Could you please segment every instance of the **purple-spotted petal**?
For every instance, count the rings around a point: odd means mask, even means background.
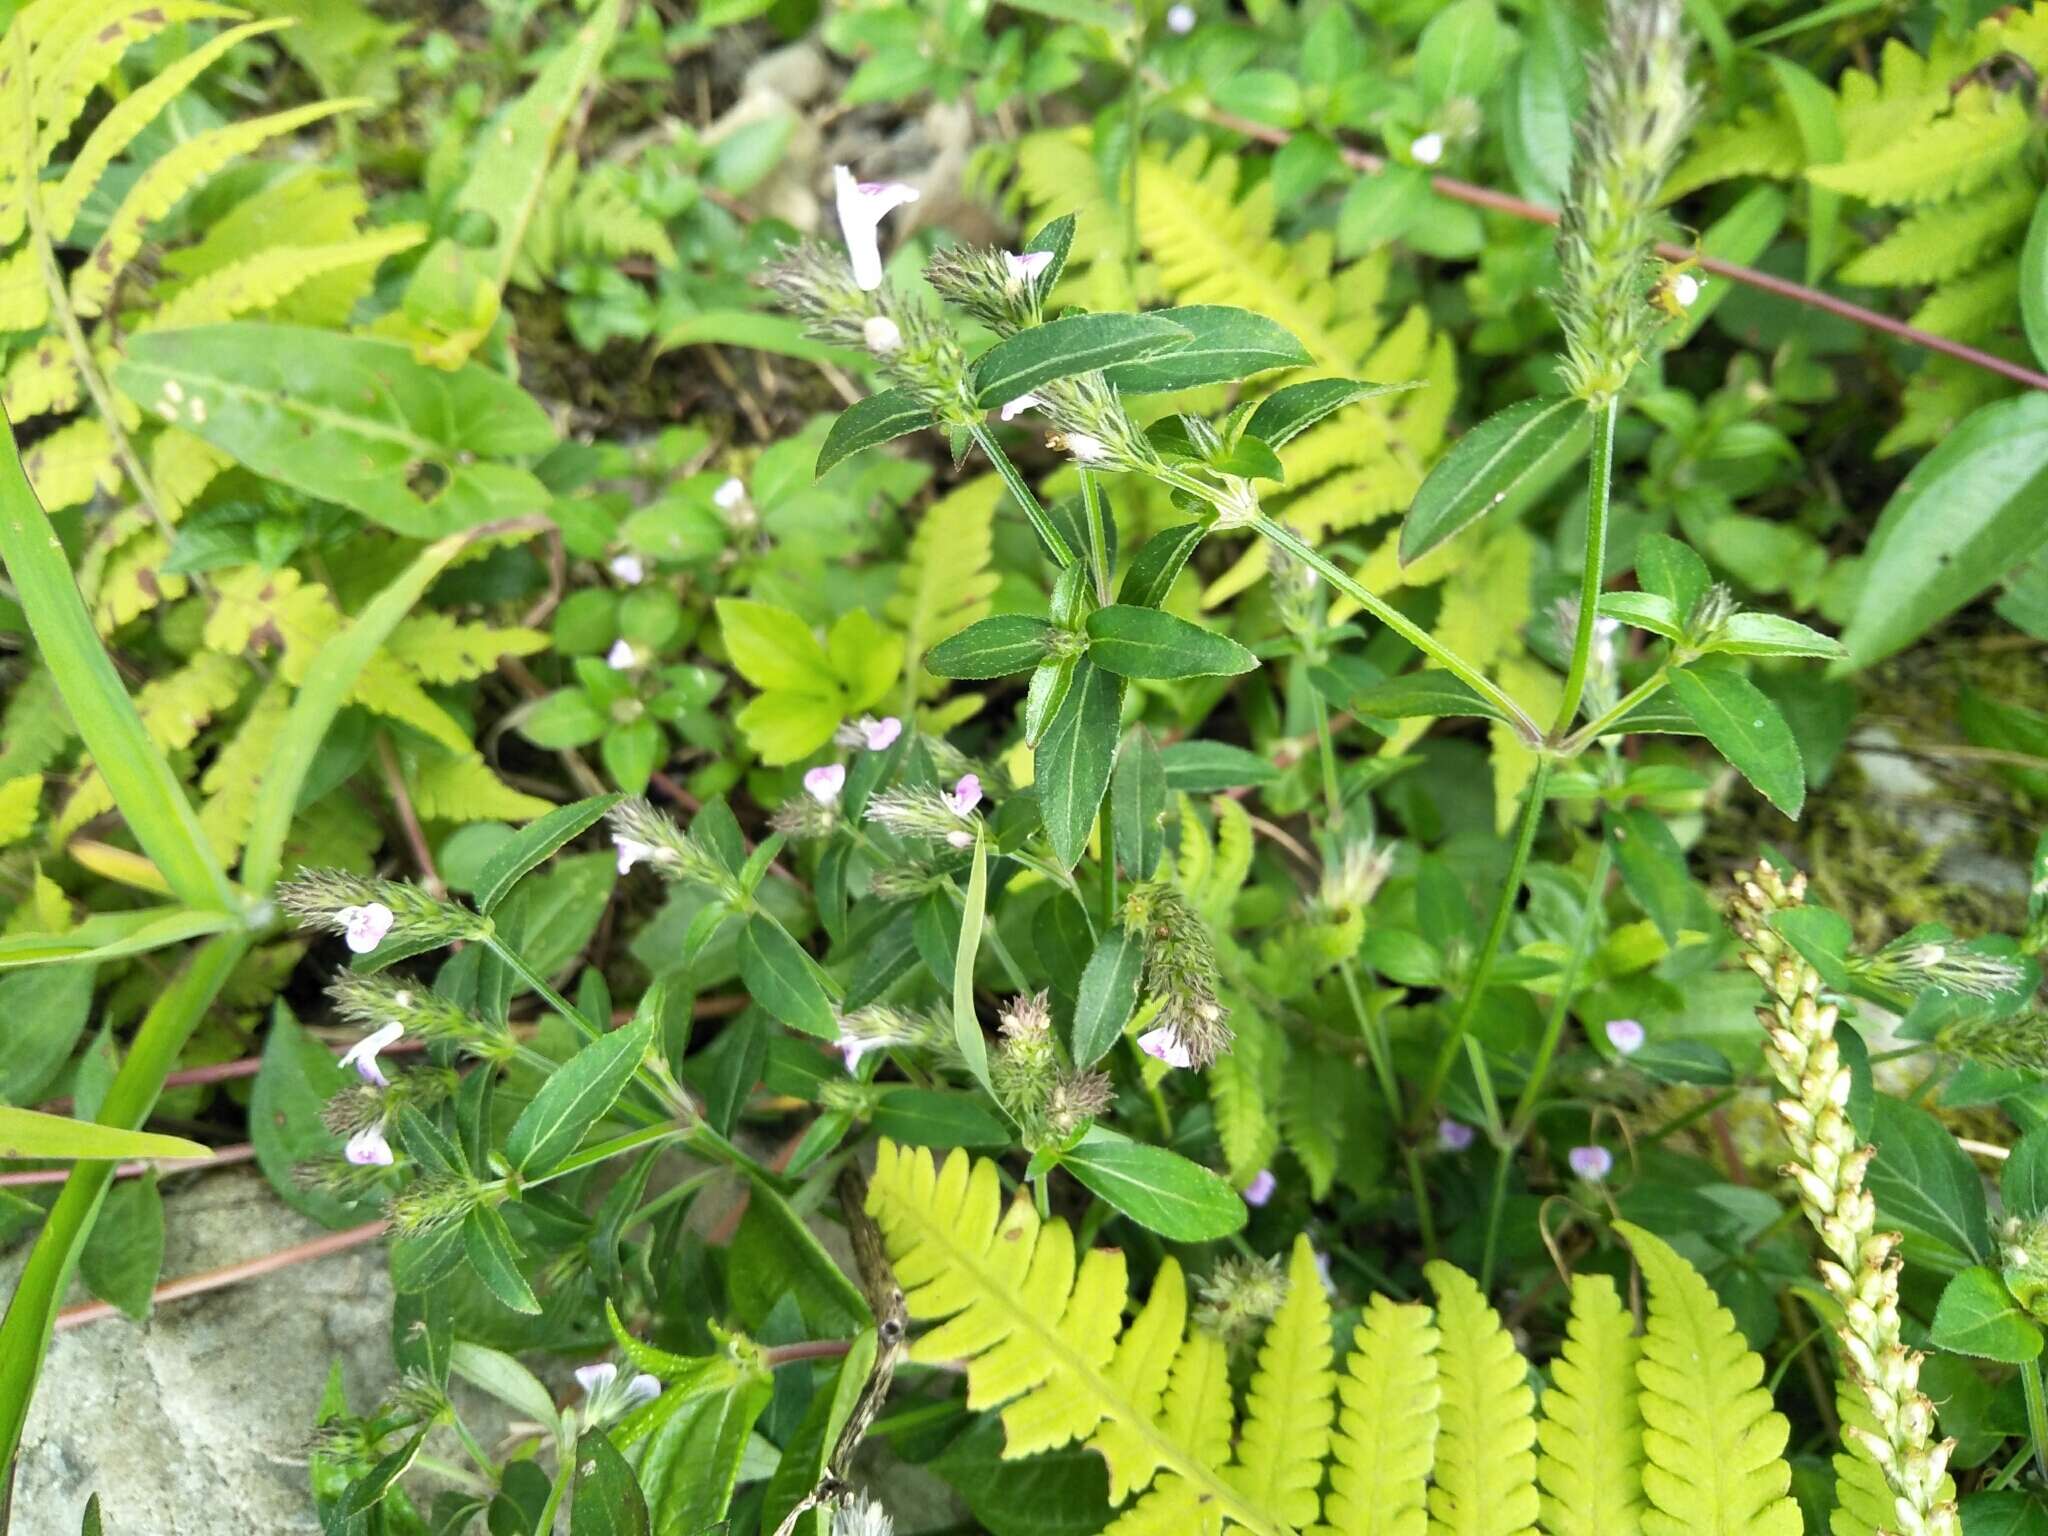
[[[1012,281],[1019,284],[1034,282],[1049,266],[1053,258],[1053,253],[1047,250],[1020,254],[1005,252],[1004,257],[1008,274]]]
[[[977,775],[970,772],[962,776],[956,783],[949,797],[953,810],[963,817],[971,813],[979,804],[983,796],[981,781]]]
[[[393,926],[395,918],[390,908],[381,903],[372,902],[362,906],[343,908],[338,915],[343,920],[345,940],[349,949],[356,954],[367,954],[375,950]]]
[[[349,1163],[361,1166],[389,1166],[394,1162],[393,1152],[379,1126],[371,1126],[360,1131],[348,1139],[343,1154]]]
[[[1586,1145],[1570,1149],[1567,1160],[1572,1170],[1578,1177],[1590,1181],[1602,1181],[1611,1172],[1613,1165],[1612,1153],[1606,1148],[1596,1145]]]
[[[803,781],[806,790],[812,798],[822,804],[831,804],[836,802],[843,790],[846,777],[846,770],[843,764],[833,763],[814,767],[805,773]]]
[[[878,239],[879,224],[892,210],[919,198],[917,189],[902,183],[866,183],[856,181],[848,167],[835,167],[836,208],[858,288],[870,292],[882,284],[883,268]]]
[[[1472,1145],[1475,1135],[1474,1128],[1452,1118],[1442,1118],[1439,1123],[1437,1136],[1440,1147],[1450,1152],[1462,1152]]]
[[[860,728],[866,748],[871,751],[885,751],[900,738],[903,727],[902,721],[898,717],[890,716],[877,720],[863,721]]]
[[[1142,1052],[1174,1068],[1183,1069],[1191,1067],[1192,1059],[1188,1048],[1170,1027],[1160,1026],[1149,1031],[1139,1037],[1137,1043]]]
[[[377,1055],[404,1034],[403,1023],[391,1021],[358,1041],[340,1059],[339,1065],[345,1068],[353,1067],[362,1080],[380,1087],[388,1085],[388,1080],[377,1063]]]

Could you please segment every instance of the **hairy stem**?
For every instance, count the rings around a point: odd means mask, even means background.
[[[1561,738],[1575,720],[1584,691],[1596,629],[1598,600],[1603,582],[1606,535],[1610,501],[1617,405],[1611,398],[1594,407],[1585,549],[1573,645],[1559,710],[1551,734]]]
[[[1024,511],[1039,539],[1056,562],[1063,567],[1073,564],[1077,557],[985,423],[978,423],[968,429],[970,437],[984,452]]]

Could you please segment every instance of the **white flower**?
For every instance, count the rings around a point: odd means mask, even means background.
[[[887,357],[902,349],[903,339],[899,326],[894,320],[886,316],[872,316],[864,322],[863,333],[865,342],[869,350],[878,356]]]
[[[344,1151],[345,1160],[356,1165],[390,1166],[394,1160],[392,1151],[380,1126],[372,1126],[358,1132],[347,1141]]]
[[[1011,285],[1020,287],[1034,282],[1051,263],[1053,254],[1048,251],[1020,254],[1005,252],[1004,258]]]
[[[844,1038],[838,1043],[847,1073],[851,1075],[857,1073],[860,1062],[869,1051],[878,1048],[875,1042]]]
[[[858,728],[867,749],[878,752],[887,750],[900,737],[903,727],[900,719],[890,715],[879,720],[865,718],[858,723]]]
[[[1689,307],[1698,299],[1702,286],[1700,280],[1687,273],[1678,273],[1673,278],[1671,284],[1671,297],[1682,307]]]
[[[1623,1018],[1608,1021],[1605,1026],[1605,1033],[1612,1047],[1621,1055],[1631,1055],[1640,1050],[1646,1042],[1646,1030],[1638,1020]]]
[[[961,777],[948,797],[949,802],[956,813],[964,817],[973,812],[983,798],[981,782],[976,774],[970,772]]]
[[[618,855],[617,864],[617,873],[622,876],[628,874],[636,863],[653,859],[657,850],[648,843],[620,834],[614,833],[613,840]]]
[[[614,557],[609,563],[609,569],[615,578],[628,585],[639,585],[645,578],[644,564],[636,554],[623,553]]]
[[[846,777],[846,770],[843,764],[834,763],[815,767],[806,772],[803,779],[805,790],[819,803],[828,805],[837,801],[842,792]]]
[[[1043,402],[1036,396],[1027,392],[1007,402],[1000,409],[1000,419],[1006,423],[1027,410],[1042,408]]]
[[[1410,156],[1419,164],[1432,167],[1441,160],[1446,145],[1442,133],[1432,131],[1418,136],[1410,145]]]
[[[880,287],[884,272],[878,244],[878,229],[883,218],[896,208],[920,198],[917,189],[902,183],[857,183],[848,167],[837,166],[834,173],[837,211],[857,286],[866,292]]]
[[[974,845],[975,839],[973,834],[963,830],[956,830],[946,834],[945,841],[952,847],[959,850],[966,850]]]
[[[1336,1292],[1330,1256],[1319,1249],[1311,1249],[1312,1259],[1326,1293],[1334,1296]]]
[[[728,477],[714,492],[712,496],[713,504],[722,511],[732,511],[744,504],[747,498],[747,490],[745,484],[737,477]]]
[[[340,1059],[339,1065],[345,1068],[354,1067],[362,1080],[380,1087],[388,1085],[388,1080],[376,1061],[377,1055],[404,1034],[404,1025],[397,1021],[391,1021],[358,1041],[346,1051]]]
[[[654,1399],[660,1395],[662,1388],[659,1379],[650,1373],[637,1373],[628,1382],[621,1396],[622,1411],[628,1411]]]
[[[1173,1030],[1166,1026],[1160,1026],[1145,1033],[1138,1038],[1137,1044],[1144,1053],[1172,1068],[1185,1069],[1192,1066],[1192,1058],[1188,1047],[1180,1041]]]
[[[614,1363],[607,1361],[576,1368],[573,1374],[587,1397],[594,1397],[612,1384],[617,1375],[617,1367]]]
[[[1084,464],[1094,464],[1107,462],[1110,456],[1107,446],[1098,438],[1086,433],[1073,432],[1065,434],[1065,443],[1068,451],[1077,462]]]
[[[1193,6],[1185,3],[1177,3],[1169,8],[1165,18],[1168,29],[1176,35],[1187,35],[1193,31],[1198,21],[1198,15]]]
[[[363,906],[344,907],[336,914],[343,926],[347,946],[354,953],[367,954],[375,950],[393,926],[395,919],[392,910],[380,902],[372,902]]]
[[[637,665],[637,657],[634,647],[626,640],[622,638],[615,642],[606,655],[607,665],[614,670],[629,670]]]

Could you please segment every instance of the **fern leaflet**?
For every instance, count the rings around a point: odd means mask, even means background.
[[[1642,1432],[1636,1371],[1639,1349],[1632,1317],[1606,1276],[1582,1275],[1574,1278],[1567,1341],[1552,1369],[1553,1385],[1543,1398],[1543,1414],[1538,1433],[1545,1527],[1551,1536],[1628,1536],[1642,1527]]]
[[[1429,1308],[1418,1304],[1399,1304],[1375,1295],[1361,1320],[1345,1375],[1339,1381],[1342,1410],[1321,1536],[1423,1536],[1427,1526],[1426,1491],[1435,1452],[1440,1397],[1436,1353],[1439,1337]]]
[[[1437,1297],[1437,1319],[1441,1337],[1438,1356],[1442,1388],[1434,1486],[1429,1495],[1431,1536],[1534,1536],[1538,1507],[1533,1400],[1520,1356],[1500,1320],[1469,1276],[1447,1264],[1434,1260],[1424,1270]]]

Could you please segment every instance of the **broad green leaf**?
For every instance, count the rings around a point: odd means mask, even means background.
[[[1772,929],[1788,942],[1820,975],[1823,982],[1831,988],[1845,993],[1854,989],[1854,979],[1846,964],[1846,956],[1853,943],[1853,931],[1846,920],[1829,909],[1815,906],[1800,906],[1773,913],[1769,919]]]
[[[829,998],[820,984],[806,955],[785,930],[764,912],[751,915],[739,936],[738,954],[741,977],[751,997],[778,1021],[827,1041],[837,1036],[837,1026]]]
[[[1480,717],[1507,723],[1507,715],[1453,674],[1432,668],[1392,678],[1357,692],[1350,701],[1350,708],[1361,716],[1378,719]]]
[[[1713,581],[1705,561],[1686,544],[1662,534],[1644,533],[1637,541],[1635,556],[1637,580],[1643,591],[1666,599],[1681,620],[1688,616]]]
[[[570,1525],[571,1536],[650,1536],[651,1516],[634,1472],[602,1429],[585,1429],[576,1442]]]
[[[775,1383],[765,1371],[747,1376],[722,1391],[691,1396],[667,1393],[641,1411],[652,1420],[637,1460],[641,1485],[662,1523],[656,1529],[664,1534],[714,1532],[724,1521],[756,1423],[774,1396]]]
[[[1025,254],[1049,253],[1053,258],[1034,280],[1041,301],[1050,293],[1063,273],[1073,242],[1077,226],[1076,216],[1069,212],[1051,220],[1034,234],[1025,248]],[[1118,17],[1117,26],[1127,25],[1127,21],[1108,7],[1102,8]]]
[[[239,322],[133,336],[116,376],[124,392],[255,470],[318,499],[336,501],[407,537],[438,538],[491,521],[544,511],[549,493],[529,471],[496,460],[544,453],[554,445],[554,431],[539,404],[511,379],[472,364],[448,372],[417,361],[402,342],[294,326]]]
[[[523,1314],[538,1315],[542,1308],[519,1267],[520,1252],[501,1214],[493,1206],[481,1205],[471,1208],[461,1222],[465,1254],[472,1268],[490,1291],[507,1308]]]
[[[301,1185],[295,1172],[303,1163],[338,1156],[343,1142],[325,1125],[322,1114],[330,1100],[347,1088],[353,1075],[339,1065],[334,1053],[304,1030],[280,1002],[273,1009],[250,1099],[248,1122],[257,1163],[279,1197],[295,1209],[334,1229],[365,1219],[354,1206],[322,1190]]]
[[[1842,637],[1851,667],[1860,669],[1899,651],[2048,545],[2048,520],[2040,512],[2048,493],[2048,395],[2031,392],[1984,406],[1965,419],[1911,470],[1881,514],[1864,559],[1859,598]]]
[[[156,749],[103,646],[80,596],[64,548],[23,473],[11,429],[0,416],[0,554],[40,656],[53,675],[72,720],[135,837],[172,889],[187,906],[201,910],[237,912],[240,905],[168,760]]]
[[[985,1037],[975,1008],[974,973],[985,923],[988,877],[986,839],[977,835],[952,976],[952,1019],[956,1046],[973,1076],[993,1094]]]
[[[1608,825],[1608,841],[1626,886],[1670,946],[1677,948],[1680,933],[1688,928],[1703,932],[1717,931],[1710,911],[1688,871],[1684,852],[1663,820],[1644,810],[1622,810],[1611,815]]]
[[[1787,655],[1839,660],[1846,654],[1840,642],[1795,620],[1764,612],[1741,612],[1730,617],[1705,648],[1711,652],[1760,656]]]
[[[475,884],[473,895],[477,910],[487,916],[502,902],[519,880],[599,820],[622,798],[611,794],[595,796],[557,808],[507,839],[486,863]]]
[[[1867,1175],[1867,1186],[1877,1203],[1881,1220],[1901,1224],[1948,1247],[1965,1259],[1985,1259],[1992,1255],[1989,1220],[1981,1178],[1945,1126],[1926,1110],[1886,1094],[1875,1098],[1873,1142],[1878,1149]]]
[[[1279,778],[1280,768],[1267,758],[1230,743],[1206,740],[1178,741],[1160,751],[1167,789],[1203,794],[1226,789],[1270,783]]]
[[[1493,509],[1501,507],[1503,517],[1513,517],[1585,451],[1590,439],[1589,415],[1582,401],[1570,398],[1525,400],[1488,418],[1464,434],[1425,479],[1403,523],[1398,556],[1404,565],[1419,559]]]
[[[1118,735],[1121,683],[1117,677],[1083,657],[1076,665],[1073,684],[1034,757],[1034,782],[1042,820],[1056,858],[1063,868],[1073,868],[1085,849],[1112,770]]]
[[[1256,669],[1258,658],[1236,641],[1159,609],[1119,603],[1094,610],[1088,617],[1089,659],[1098,667],[1123,677],[1157,679],[1237,675]]]
[[[25,1109],[0,1105],[0,1159],[98,1160],[113,1161],[147,1158],[210,1160],[213,1151],[200,1143],[176,1137],[144,1132]]]
[[[1136,1005],[1144,958],[1144,946],[1118,926],[1101,938],[1080,978],[1074,1016],[1070,1051],[1076,1067],[1087,1068],[1103,1057],[1120,1038]]]
[[[1165,851],[1164,821],[1167,809],[1165,771],[1161,754],[1150,732],[1140,725],[1119,755],[1111,787],[1116,858],[1133,880],[1145,880],[1156,870]]]
[[[587,1132],[610,1111],[653,1046],[653,1018],[639,1019],[586,1044],[547,1077],[513,1125],[505,1143],[505,1159],[523,1176],[533,1178],[552,1170],[575,1150]]]
[[[0,1061],[0,1103],[31,1104],[44,1096],[70,1057],[89,1018],[96,970],[91,964],[46,965],[0,977]]]
[[[1261,372],[1310,364],[1315,360],[1296,337],[1279,323],[1247,310],[1225,306],[1196,305],[1151,312],[1146,318],[1166,320],[1185,329],[1193,339],[1165,356],[1106,369],[1107,381],[1124,394],[1158,393],[1239,380]]]
[[[1604,592],[1598,600],[1597,615],[1672,639],[1682,638],[1684,632],[1684,617],[1670,600],[1654,592],[1639,591],[1632,592]]]
[[[1147,315],[1107,313],[1068,315],[1020,332],[994,345],[975,365],[976,403],[985,408],[998,407],[1047,382],[1117,365],[1150,359],[1176,351],[1193,341],[1192,333],[1174,323]]]
[[[846,1337],[874,1324],[870,1309],[859,1286],[838,1266],[803,1219],[764,1176],[749,1175],[748,1209],[734,1238],[726,1269],[733,1310],[742,1323],[757,1330],[768,1325],[771,1312],[792,1299],[806,1331],[812,1337]]]
[[[762,602],[733,598],[719,598],[715,606],[724,643],[733,665],[747,681],[762,689],[822,694],[834,685],[830,660],[807,624],[791,610]]]
[[[1061,1164],[1082,1184],[1140,1225],[1174,1241],[1199,1242],[1227,1236],[1243,1227],[1247,1213],[1240,1197],[1223,1178],[1170,1150],[1132,1141],[1097,1126],[1061,1158]]]
[[[549,1390],[523,1365],[509,1355],[465,1339],[458,1339],[451,1348],[450,1365],[452,1372],[514,1411],[516,1415],[544,1426],[554,1426],[560,1420]]]
[[[2036,1359],[2043,1350],[2041,1328],[2021,1309],[1997,1273],[1986,1266],[1973,1266],[1952,1277],[1943,1291],[1930,1327],[1929,1342],[1944,1350],[2009,1364],[2021,1364]]]
[[[898,387],[872,395],[847,408],[835,420],[817,457],[814,473],[820,477],[838,463],[856,453],[912,432],[934,426],[930,410],[906,389]]]
[[[847,1355],[836,1366],[830,1387],[821,1386],[814,1392],[800,1424],[784,1444],[783,1453],[766,1489],[761,1516],[761,1530],[771,1533],[779,1532],[790,1510],[811,1493],[825,1473],[842,1432],[866,1392],[878,1349],[875,1330],[869,1327],[856,1334]],[[828,1536],[830,1525],[814,1515],[799,1518],[792,1536]]]
[[[2000,1181],[2001,1200],[2007,1214],[2027,1219],[2035,1219],[2048,1212],[2048,1127],[2028,1132],[2014,1147],[2001,1172]]]
[[[1427,102],[1434,106],[1460,98],[1478,98],[1495,81],[1517,45],[1514,36],[1502,22],[1491,0],[1459,0],[1436,10],[1418,40],[1414,64],[1415,78]]]
[[[1138,551],[1126,569],[1119,591],[1119,602],[1129,606],[1158,608],[1165,600],[1185,564],[1209,529],[1204,523],[1192,522],[1167,528],[1152,535]]]
[[[165,1232],[163,1206],[154,1172],[118,1182],[105,1198],[99,1218],[80,1256],[80,1275],[95,1296],[115,1306],[137,1322],[147,1321],[152,1308],[152,1296],[162,1265]]]
[[[1244,432],[1276,449],[1335,411],[1365,399],[1413,389],[1415,384],[1379,384],[1347,379],[1319,379],[1285,386],[1262,400],[1245,425]]]
[[[1796,820],[1802,808],[1806,789],[1803,763],[1795,738],[1776,705],[1740,673],[1715,667],[1690,667],[1672,674],[1670,689],[1702,733],[1740,773],[1786,815]]]
[[[2021,257],[2020,290],[2022,317],[2027,338],[2037,361],[2042,367],[2048,367],[2048,195],[2043,195],[2036,203]]]
[[[938,1148],[959,1146],[999,1150],[1010,1146],[1014,1128],[987,1106],[987,1101],[979,1095],[903,1086],[886,1088],[876,1099],[870,1120],[874,1130],[901,1143]]]
[[[230,913],[163,906],[126,912],[97,914],[62,934],[17,934],[0,940],[0,971],[57,963],[77,962],[92,964],[151,951],[224,931],[237,922]]]
[[[1045,660],[1056,631],[1047,621],[1023,614],[1002,614],[984,618],[940,642],[926,653],[924,665],[934,676],[952,679],[989,679],[1031,669]]]

